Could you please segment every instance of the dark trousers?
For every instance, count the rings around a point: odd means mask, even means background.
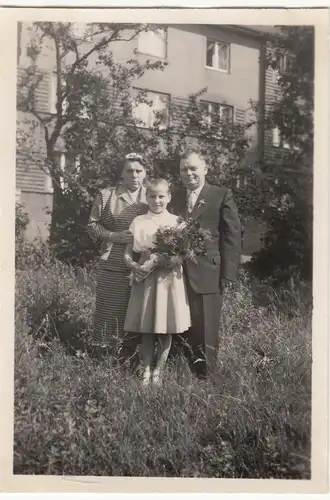
[[[180,352],[182,352],[189,364],[191,371],[199,377],[204,377],[214,369],[216,363],[220,336],[220,321],[222,301],[223,296],[219,293],[205,294],[197,294],[191,287],[188,281],[187,286],[188,297],[191,313],[192,327],[182,335],[178,342],[174,342],[173,351],[174,356]]]

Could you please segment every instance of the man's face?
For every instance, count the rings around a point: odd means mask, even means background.
[[[189,190],[196,190],[204,184],[207,171],[207,168],[204,162],[196,153],[191,153],[187,158],[182,160],[180,164],[180,176],[183,183],[185,187]]]

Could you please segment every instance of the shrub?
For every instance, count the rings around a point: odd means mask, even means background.
[[[42,241],[41,238],[35,238],[34,241],[28,241],[25,236],[25,232],[30,221],[28,215],[24,209],[24,206],[20,204],[16,204],[15,211],[15,266],[16,270],[37,269],[45,262],[51,263],[53,260],[52,252],[46,242]]]
[[[37,268],[33,267],[17,273],[16,284],[16,313],[19,317],[23,317],[33,336],[47,340],[56,337],[75,348],[83,349],[89,337],[92,327],[94,303],[94,297],[89,287],[79,285],[73,268],[58,261],[50,260]]]
[[[302,193],[297,180],[287,190],[287,196],[283,198],[284,188],[280,188],[281,192],[275,204],[266,208],[264,218],[268,225],[268,229],[265,235],[263,248],[253,256],[250,270],[262,279],[271,275],[276,282],[287,282],[291,276],[299,277],[304,280],[312,280],[313,258],[313,207],[309,199],[309,191],[306,185],[304,188],[308,193]]]

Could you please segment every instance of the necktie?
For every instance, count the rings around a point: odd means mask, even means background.
[[[190,190],[188,197],[188,203],[187,205],[188,213],[191,213],[194,207],[195,197],[195,193],[191,191]]]

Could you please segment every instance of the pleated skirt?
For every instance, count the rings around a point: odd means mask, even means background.
[[[171,271],[154,270],[142,283],[133,283],[130,298],[128,305],[124,327],[126,331],[143,333],[158,334],[173,334],[182,333],[189,329],[191,325],[191,319],[185,280],[183,274],[182,265]]]

